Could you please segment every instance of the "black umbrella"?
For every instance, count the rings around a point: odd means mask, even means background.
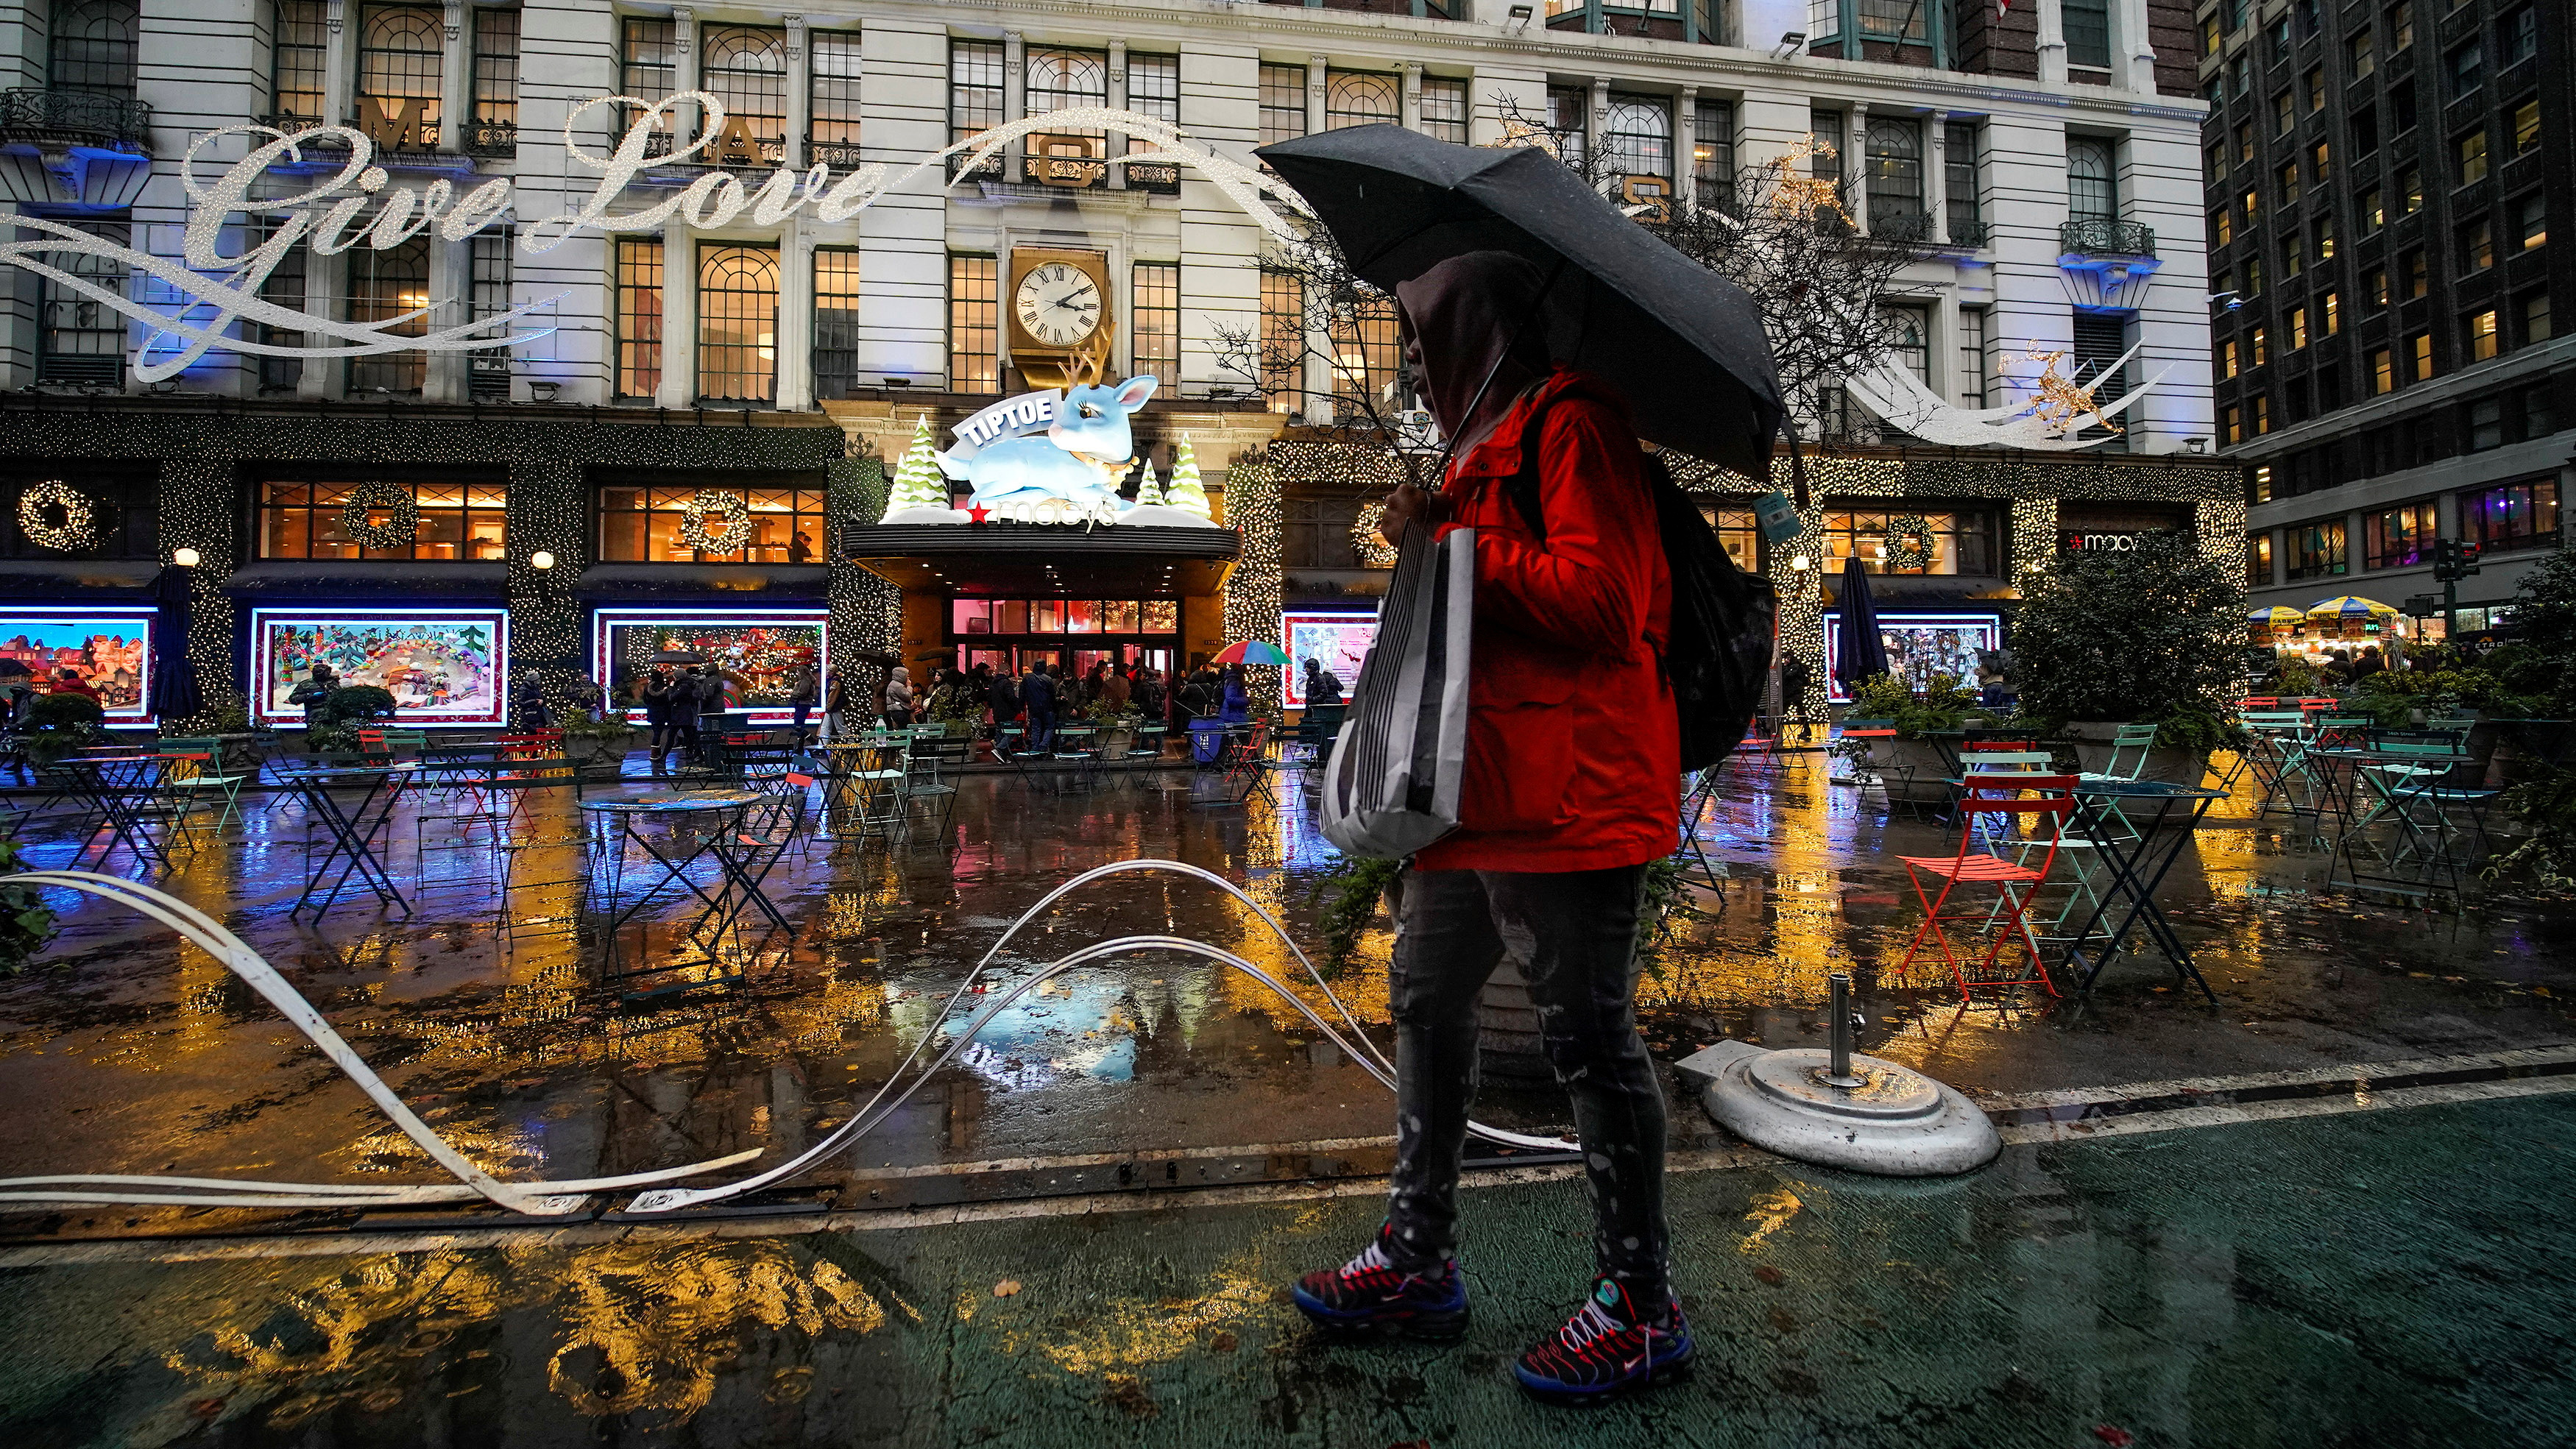
[[[162,568],[155,584],[154,655],[148,709],[163,724],[196,716],[205,708],[199,678],[188,648],[191,619],[191,568],[169,565]]]
[[[1855,690],[1864,680],[1891,672],[1876,613],[1868,574],[1857,556],[1847,559],[1840,588],[1841,634],[1835,673],[1848,690]]]
[[[1299,192],[1336,239],[1360,278],[1389,291],[1451,257],[1488,248],[1517,252],[1556,277],[1548,292],[1548,338],[1553,358],[1602,377],[1627,399],[1645,438],[1767,481],[1772,444],[1783,410],[1771,349],[1757,309],[1738,287],[1651,235],[1546,152],[1533,147],[1474,148],[1438,141],[1398,126],[1381,124],[1337,130],[1262,147],[1256,152]]]

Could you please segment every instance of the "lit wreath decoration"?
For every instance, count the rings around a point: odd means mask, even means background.
[[[1349,534],[1361,566],[1373,568],[1392,567],[1397,560],[1398,552],[1394,547],[1385,543],[1379,533],[1379,526],[1384,514],[1384,499],[1361,501]]]
[[[1892,518],[1888,528],[1883,566],[1888,572],[1897,572],[1928,568],[1934,561],[1937,550],[1937,538],[1928,521],[1920,515],[1907,514]]]
[[[701,490],[682,505],[679,537],[683,544],[696,551],[721,554],[737,551],[745,545],[752,532],[753,522],[747,503],[741,495],[713,490]],[[710,515],[721,515],[721,531],[709,528]]]
[[[80,551],[96,546],[95,511],[89,498],[60,480],[48,480],[32,484],[21,493],[17,517],[24,536],[42,548],[59,551]],[[62,521],[57,525],[47,521],[48,510],[59,509]]]
[[[404,549],[413,546],[420,520],[417,502],[411,488],[382,481],[372,481],[359,484],[348,493],[340,521],[344,535],[366,548],[383,550]],[[370,523],[371,514],[386,514],[385,523]]]

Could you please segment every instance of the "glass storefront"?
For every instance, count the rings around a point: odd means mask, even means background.
[[[1146,663],[1166,672],[1172,667],[1181,626],[1181,603],[1173,599],[1068,599],[1060,598],[963,598],[949,602],[949,636],[958,667],[970,670],[979,664],[1018,673],[1041,659],[1057,670],[1081,673],[1102,662]]]

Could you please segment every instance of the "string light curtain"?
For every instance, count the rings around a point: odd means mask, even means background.
[[[722,244],[700,248],[698,286],[698,394],[704,399],[729,401],[768,401],[773,397],[778,303],[778,253],[775,247]]]

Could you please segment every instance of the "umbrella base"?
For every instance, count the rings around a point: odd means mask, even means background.
[[[1829,1053],[1815,1049],[1772,1051],[1729,1040],[1675,1064],[1684,1081],[1702,1087],[1701,1104],[1714,1120],[1754,1145],[1796,1160],[1875,1175],[1913,1177],[1953,1175],[1983,1166],[2000,1154],[2001,1140],[1990,1120],[1958,1091],[1899,1065],[1857,1054],[1850,1059],[1855,1085],[1837,1085],[1827,1080]]]

